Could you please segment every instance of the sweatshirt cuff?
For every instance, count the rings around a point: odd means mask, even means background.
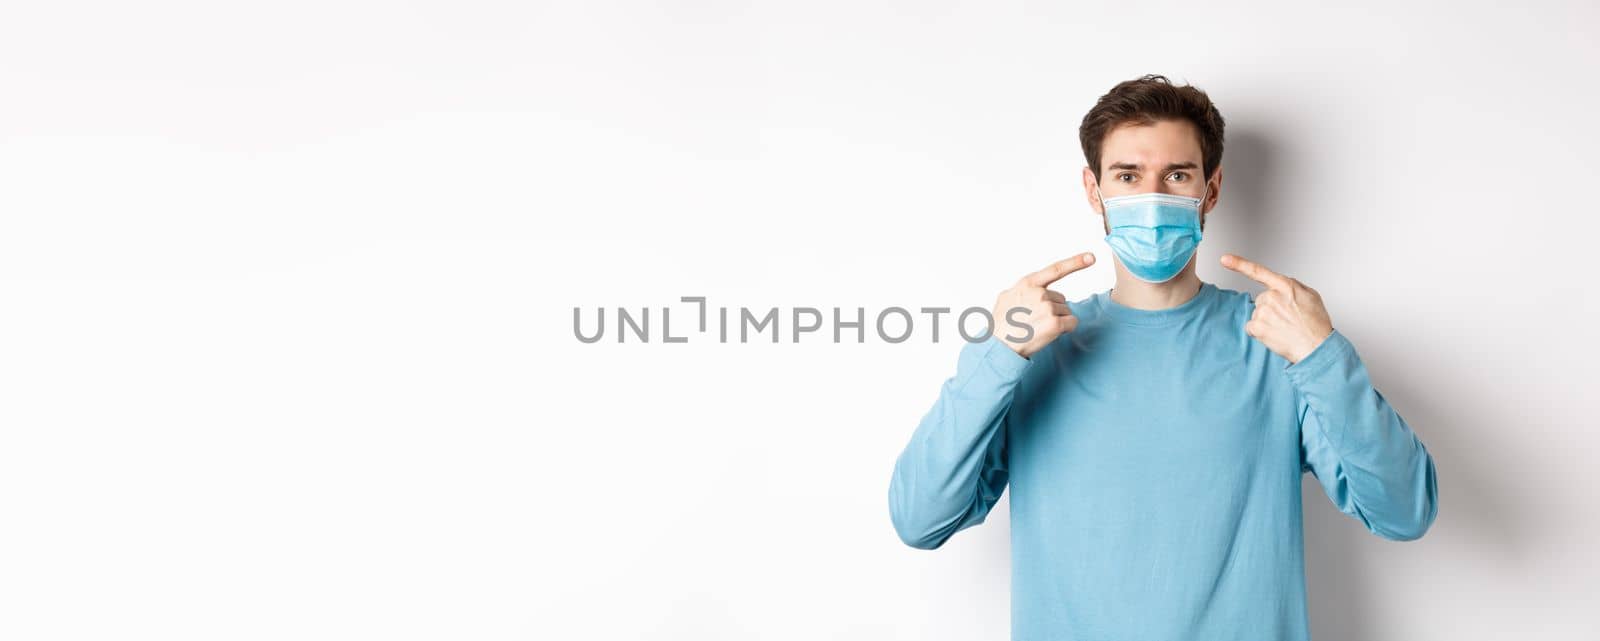
[[[1354,347],[1348,339],[1335,328],[1313,351],[1299,361],[1286,366],[1283,371],[1297,383],[1304,383],[1309,377],[1313,377],[1332,367],[1355,357]]]
[[[991,335],[986,340],[976,343],[969,343],[967,348],[973,351],[983,363],[1003,380],[1014,380],[1020,377],[1023,371],[1031,364],[1030,360],[1022,356],[1003,343],[999,337]]]

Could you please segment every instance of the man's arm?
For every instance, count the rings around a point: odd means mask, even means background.
[[[1049,265],[1018,280],[1013,286],[1000,292],[991,314],[991,335],[982,342],[966,344],[961,351],[956,374],[946,380],[932,409],[926,413],[896,462],[888,493],[890,516],[897,533],[906,544],[921,549],[936,549],[957,531],[981,523],[1008,483],[1005,421],[1017,385],[1031,361],[1027,358],[1077,326],[1078,320],[1061,293],[1047,289],[1050,284],[1095,262],[1092,253],[1084,253]]]
[[[1336,329],[1308,355],[1283,370],[1298,391],[1303,470],[1309,470],[1317,477],[1329,498],[1341,511],[1361,521],[1374,534],[1397,542],[1421,538],[1437,516],[1437,482],[1433,460],[1420,440],[1371,383],[1366,369],[1350,341]]]
[[[921,549],[937,549],[957,531],[982,523],[1008,483],[1006,417],[1017,385],[1030,361],[992,336],[982,343],[969,343],[961,349],[956,374],[945,381],[933,407],[926,413],[896,462],[888,491],[890,517],[899,536],[907,545]]]
[[[1244,324],[1245,332],[1291,363],[1283,370],[1298,391],[1303,470],[1313,471],[1331,500],[1345,513],[1360,519],[1372,533],[1395,541],[1421,538],[1437,516],[1437,488],[1433,461],[1421,442],[1375,388],[1352,344],[1334,329],[1320,293],[1300,281],[1233,254],[1221,255],[1221,264],[1268,287],[1254,298],[1251,319]]]

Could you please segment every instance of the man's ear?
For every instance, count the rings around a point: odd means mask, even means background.
[[[1103,216],[1104,212],[1101,206],[1101,200],[1104,196],[1099,193],[1098,186],[1098,182],[1093,170],[1086,165],[1082,170],[1082,179],[1085,191],[1086,198],[1090,205],[1092,211],[1099,215]]]
[[[1222,173],[1223,167],[1220,163],[1208,181],[1206,200],[1201,203],[1202,222],[1204,220],[1204,216],[1210,209],[1214,209],[1215,205],[1219,198],[1222,182]]]

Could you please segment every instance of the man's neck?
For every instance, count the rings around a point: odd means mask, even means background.
[[[1159,310],[1175,307],[1187,302],[1197,295],[1203,283],[1198,277],[1192,261],[1178,276],[1161,283],[1151,283],[1137,279],[1119,264],[1117,268],[1116,283],[1109,294],[1114,302],[1127,307],[1144,310]]]

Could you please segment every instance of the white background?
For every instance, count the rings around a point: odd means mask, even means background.
[[[1224,187],[1200,248],[1200,277],[1237,290],[1259,290],[1215,264],[1233,250],[1317,287],[1379,386],[1436,457],[1441,515],[1423,540],[1389,543],[1337,512],[1306,475],[1308,570],[1316,639],[1595,639],[1598,567],[1595,299],[1598,10],[1589,2],[1345,3],[1317,10],[1215,3],[412,3],[311,2],[6,3],[0,14],[0,637],[8,639],[1005,639],[1009,628],[1007,503],[933,553],[904,547],[891,529],[885,494],[894,459],[954,368],[958,341],[832,345],[825,334],[764,344],[578,342],[571,309],[678,306],[673,333],[690,328],[680,295],[732,307],[983,306],[1021,274],[1081,250],[1101,261],[1057,286],[1074,301],[1111,286],[1112,258],[1081,188],[1077,125],[1095,99],[1119,81],[1154,72],[1207,89],[1228,121]]]

